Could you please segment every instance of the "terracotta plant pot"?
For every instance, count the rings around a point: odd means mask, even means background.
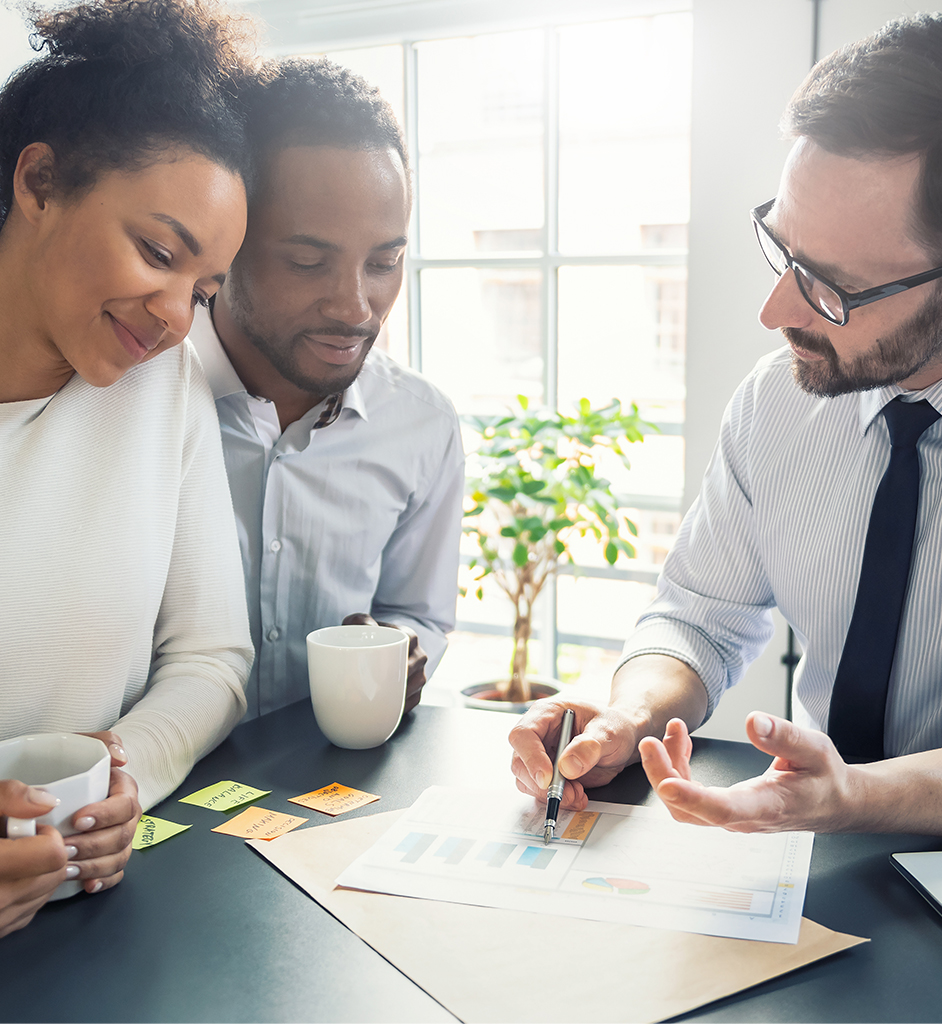
[[[524,713],[535,700],[556,695],[560,690],[562,684],[557,680],[546,679],[541,677],[531,677],[530,682],[533,699],[528,702],[513,702],[500,699],[496,680],[472,685],[461,690],[464,706],[470,708],[519,714]]]

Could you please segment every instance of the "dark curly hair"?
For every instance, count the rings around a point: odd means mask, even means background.
[[[228,13],[213,0],[102,0],[30,17],[36,31],[29,40],[36,51],[49,50],[14,72],[0,93],[0,224],[6,219],[13,201],[13,176],[20,152],[31,143],[47,143],[55,155],[51,187],[63,196],[90,189],[103,171],[147,166],[157,153],[176,146],[189,148],[241,176],[249,187],[253,170],[245,138],[243,96],[246,83],[255,72],[254,22]]]
[[[409,161],[404,135],[390,106],[376,88],[351,71],[326,59],[295,59],[273,60],[266,63],[247,91],[248,133],[259,166],[275,151],[292,146],[331,146],[344,149],[395,149],[409,178]]]
[[[785,135],[808,137],[824,149],[837,155],[866,159],[919,153],[923,165],[914,214],[916,235],[930,251],[942,260],[942,14],[923,14],[892,21],[868,37],[833,52],[816,64],[790,101],[781,121]]]

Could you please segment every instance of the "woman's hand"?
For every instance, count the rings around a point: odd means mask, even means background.
[[[127,772],[121,770],[128,760],[120,739],[115,733],[108,731],[89,734],[105,743],[112,758],[111,783],[108,797],[103,801],[83,807],[73,817],[73,827],[77,832],[66,839],[70,859],[79,869],[78,877],[82,880],[86,893],[96,893],[116,885],[123,877],[124,868],[131,854],[131,845],[137,823],[141,815],[137,783]]]
[[[59,884],[69,877],[75,877],[78,872],[71,873],[64,841],[56,829],[49,826],[39,826],[35,837],[0,839],[0,937],[26,926]],[[40,789],[12,780],[1,780],[0,785],[0,815],[7,817],[36,818],[50,811],[57,801]]]

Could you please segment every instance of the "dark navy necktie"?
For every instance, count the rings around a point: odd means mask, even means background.
[[[830,707],[828,733],[845,760],[872,761],[884,758],[884,726],[887,692],[907,588],[919,505],[920,471],[917,441],[941,415],[925,400],[908,404],[896,398],[883,408],[891,443],[890,461],[874,498],[865,545],[854,611],[835,678]]]

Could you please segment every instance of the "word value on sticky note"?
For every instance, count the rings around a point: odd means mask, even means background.
[[[334,816],[354,809],[380,799],[379,796],[361,791],[335,783],[312,792],[289,799],[289,801]]]
[[[213,828],[212,831],[246,838],[271,840],[287,832],[308,821],[309,819],[267,810],[259,807],[251,807],[240,813],[224,824]]]
[[[143,815],[138,822],[132,842],[132,850],[142,850],[151,847],[191,827],[189,824],[184,825],[151,816]]]
[[[269,795],[271,791],[262,791],[246,785],[229,780],[223,781],[195,792],[179,801],[205,807],[213,810],[226,811],[262,797]]]

